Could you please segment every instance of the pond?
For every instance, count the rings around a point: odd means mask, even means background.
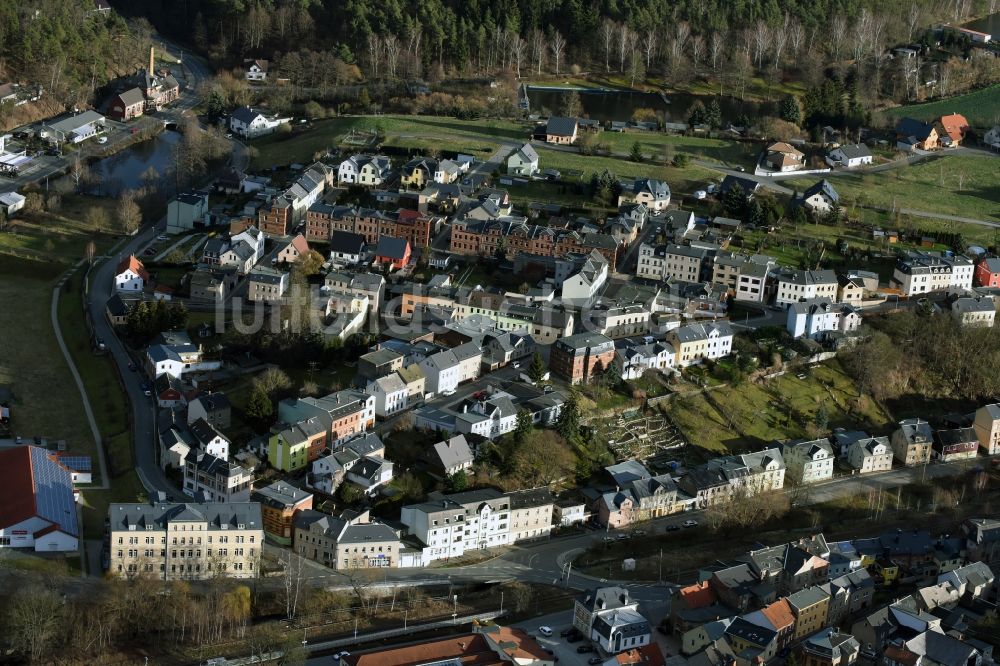
[[[684,93],[651,93],[635,91],[626,91],[556,88],[529,86],[527,90],[531,113],[542,115],[558,114],[564,103],[566,96],[575,92],[579,93],[584,117],[603,121],[630,121],[636,109],[651,108],[667,122],[686,122],[692,107],[699,100],[707,106],[713,96]],[[740,115],[745,114],[751,118],[763,114],[774,114],[774,105],[741,100],[729,97],[720,97],[720,104],[724,121],[735,122]]]
[[[962,27],[986,33],[992,35],[993,41],[1000,41],[1000,13],[996,13],[979,19],[975,20],[963,25]]]
[[[162,178],[172,168],[173,150],[182,137],[180,133],[168,130],[163,132],[154,138],[134,145],[120,152],[98,161],[91,166],[94,173],[100,175],[103,192],[114,196],[126,189],[135,189],[142,186],[146,172],[151,168],[155,170],[158,177]]]

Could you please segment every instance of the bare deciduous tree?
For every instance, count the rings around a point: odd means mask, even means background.
[[[758,20],[755,24],[751,33],[754,56],[754,62],[758,70],[761,70],[763,61],[767,53],[771,38],[771,30],[767,23],[762,20]]]
[[[540,75],[545,60],[546,40],[544,33],[537,28],[532,31],[530,41],[532,56],[535,63],[536,75]]]
[[[610,72],[610,58],[615,37],[617,33],[618,27],[613,20],[606,18],[602,21],[600,34],[603,45],[603,50],[605,61],[606,72]]]
[[[725,37],[720,33],[714,30],[710,37],[709,46],[709,54],[712,70],[716,71],[725,47]]]
[[[689,46],[692,60],[696,70],[700,67],[702,58],[705,51],[705,41],[701,34],[697,34],[691,37]]]
[[[832,54],[835,60],[839,61],[841,56],[847,32],[847,21],[844,16],[838,14],[831,20],[829,35],[829,42],[832,48]]]
[[[56,592],[36,586],[28,586],[20,588],[6,608],[6,636],[12,648],[32,661],[39,661],[53,646],[61,627],[62,604]]]
[[[558,75],[560,72],[560,63],[566,47],[566,40],[559,31],[554,31],[550,43],[550,49],[553,57],[555,73]]]
[[[395,79],[401,47],[399,40],[394,34],[390,33],[383,39],[383,49],[385,54],[388,70],[388,75],[391,79]]]
[[[657,29],[651,27],[645,30],[642,39],[645,62],[645,69],[648,71],[651,65],[652,58],[654,54],[659,37],[659,33]]]
[[[511,48],[512,62],[514,66],[516,78],[520,79],[521,75],[521,69],[526,53],[528,49],[528,45],[526,41],[518,35],[515,35],[511,44]]]
[[[131,190],[126,190],[121,195],[118,206],[117,211],[118,220],[124,233],[131,235],[137,231],[142,221],[142,215],[141,210],[136,200],[135,193]]]

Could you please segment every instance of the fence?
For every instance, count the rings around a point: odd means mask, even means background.
[[[306,646],[307,650],[313,652],[329,650],[341,647],[356,646],[363,643],[376,641],[434,629],[453,627],[477,620],[492,620],[505,615],[507,611],[492,611],[490,612],[482,613],[427,623],[363,634],[356,634],[350,637],[320,642]]]

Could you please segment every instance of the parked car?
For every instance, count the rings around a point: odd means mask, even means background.
[[[128,367],[130,371],[134,372],[138,369],[134,362],[129,362]]]
[[[578,633],[571,633],[567,638],[567,643],[574,643],[583,640],[583,636]]]
[[[704,190],[696,190],[693,194],[693,198],[697,200],[703,200],[707,198],[707,192]]]
[[[590,653],[595,651],[593,645],[588,643],[577,647],[577,652],[582,654],[585,653]]]
[[[679,531],[681,529],[679,525],[673,524],[669,524],[665,526],[665,532]]]
[[[627,540],[631,538],[629,534],[621,533],[619,534],[618,534],[616,538],[620,541]]]
[[[692,519],[687,519],[689,520],[685,520],[682,524],[682,527],[687,528],[692,528],[697,526],[698,522]]]
[[[97,143],[102,145],[107,143],[108,139],[106,136],[101,136],[97,138]]]
[[[341,651],[333,656],[334,661],[339,663],[343,658],[350,656],[350,651]]]
[[[645,537],[647,534],[646,530],[642,529],[638,529],[634,531],[634,535],[637,537]]]
[[[160,234],[162,235],[157,236],[157,240],[160,241],[164,241],[169,240],[169,236],[165,234]]]
[[[604,659],[602,657],[596,656],[589,659],[588,662],[589,665],[594,665],[603,663]]]
[[[542,625],[538,628],[538,632],[542,635],[547,637],[551,637],[553,635],[553,631],[550,627]]]

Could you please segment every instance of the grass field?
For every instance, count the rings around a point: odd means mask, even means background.
[[[759,385],[747,383],[735,388],[727,387],[689,396],[678,395],[669,407],[669,414],[693,445],[712,455],[730,452],[743,452],[760,448],[776,439],[809,437],[809,426],[821,404],[825,404],[829,417],[828,427],[851,427],[859,429],[880,429],[888,425],[889,419],[870,399],[860,398],[853,382],[836,361],[815,366],[802,380],[793,374],[787,374]]]
[[[846,208],[853,203],[889,207],[904,207],[921,211],[954,215],[990,221],[1000,221],[1000,180],[996,177],[1000,169],[1000,161],[994,158],[963,155],[943,155],[937,158],[885,172],[870,174],[849,174],[829,179],[842,198],[842,203]],[[802,191],[815,183],[815,179],[783,180],[782,184]]]
[[[987,129],[1000,122],[1000,84],[969,93],[933,102],[896,107],[887,111],[887,115],[894,119],[909,117],[925,121],[931,121],[943,115],[958,113],[963,114],[972,126]]]
[[[708,181],[718,179],[720,173],[706,168],[690,165],[682,169],[647,163],[639,163],[616,157],[590,156],[535,146],[541,169],[553,168],[562,171],[582,172],[581,180],[588,183],[591,175],[607,169],[620,178],[650,177],[666,181],[675,193],[687,193],[700,188]]]
[[[94,444],[78,391],[56,341],[50,318],[52,291],[56,279],[83,255],[86,243],[94,239],[98,252],[105,250],[116,239],[96,232],[83,221],[86,210],[91,206],[114,207],[114,201],[65,196],[60,212],[31,214],[11,221],[11,229],[0,234],[0,297],[6,316],[0,318],[0,339],[4,344],[4,353],[0,365],[0,383],[11,384],[17,397],[12,418],[15,433],[26,437],[39,436],[66,440],[69,450],[85,455],[95,455]],[[65,294],[59,301],[76,302],[79,309],[78,295]],[[85,329],[65,333],[82,336],[88,349]],[[72,354],[74,338],[67,336]],[[95,469],[95,481],[100,482],[99,471]]]
[[[629,153],[637,141],[640,145],[645,156],[662,161],[668,153],[671,159],[674,155],[685,154],[695,158],[702,158],[720,162],[730,166],[742,165],[748,167],[752,166],[759,151],[759,146],[749,143],[703,137],[665,134],[657,132],[633,132],[627,133],[602,131],[596,137],[595,144],[608,144],[614,153]]]

